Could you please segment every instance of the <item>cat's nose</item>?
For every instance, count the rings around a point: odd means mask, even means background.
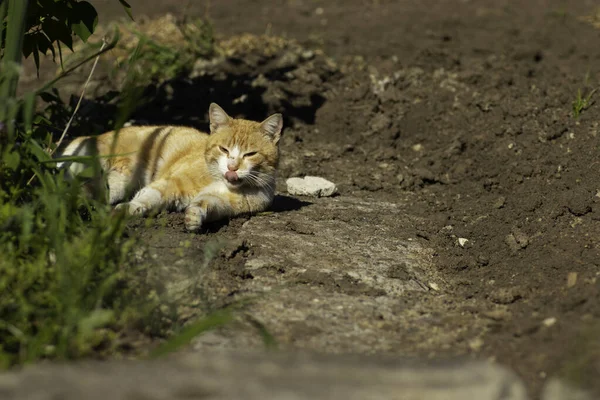
[[[227,167],[229,171],[237,171],[239,169],[238,165],[234,164],[228,164]]]

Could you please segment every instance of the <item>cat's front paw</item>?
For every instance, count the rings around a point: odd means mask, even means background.
[[[193,232],[198,231],[201,227],[206,215],[206,214],[202,208],[197,206],[189,206],[185,211],[185,227],[187,231]]]
[[[127,214],[132,215],[136,215],[140,216],[145,214],[147,210],[145,206],[143,204],[133,201],[129,202],[127,202],[118,204],[115,206],[115,210],[120,211],[120,210],[124,210]]]

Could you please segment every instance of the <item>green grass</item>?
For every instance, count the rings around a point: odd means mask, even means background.
[[[105,206],[83,201],[78,185],[63,182],[46,170],[37,176],[42,183],[29,193],[31,201],[21,204],[4,198],[0,210],[0,251],[4,256],[0,262],[0,356],[5,364],[23,363],[46,357],[70,358],[89,354],[96,349],[110,347],[111,334],[126,322],[121,318],[128,313],[127,290],[123,290],[131,272],[120,268],[127,262],[134,241],[124,237],[125,221],[124,216],[111,216]]]
[[[592,90],[585,96],[582,95],[581,89],[578,89],[577,95],[576,99],[572,102],[572,109],[574,118],[578,119],[583,111],[590,107],[593,104],[592,97],[595,93],[597,89]]]
[[[135,239],[126,236],[126,218],[122,215],[114,215],[103,199],[105,187],[97,182],[88,183],[87,187],[95,196],[87,196],[81,181],[65,179],[64,173],[53,168],[48,150],[53,148],[52,138],[39,122],[46,119],[44,115],[36,112],[34,106],[38,92],[16,97],[26,3],[20,0],[9,0],[0,5],[0,20],[8,19],[6,40],[2,55],[0,74],[0,351],[0,366],[4,367],[31,362],[43,358],[67,359],[84,356],[108,354],[116,350],[118,333],[146,318],[148,307],[140,307],[143,290],[134,284],[141,271],[131,262]],[[91,166],[97,168],[97,159]]]
[[[155,358],[164,356],[174,352],[189,344],[192,340],[194,338],[203,333],[223,326],[233,321],[233,313],[229,310],[221,310],[212,313],[207,316],[189,324],[179,330],[179,332],[152,351],[150,355],[151,358]]]

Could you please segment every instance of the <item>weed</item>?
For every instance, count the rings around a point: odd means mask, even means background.
[[[572,105],[573,115],[575,119],[579,118],[582,112],[588,108],[593,104],[592,97],[597,89],[594,89],[591,91],[584,97],[582,93],[581,89],[578,89],[577,96],[575,100],[573,101]]]
[[[0,366],[8,366],[46,358],[64,359],[94,354],[107,354],[115,349],[118,332],[145,316],[136,303],[142,289],[132,284],[137,273],[130,262],[135,239],[126,236],[126,218],[122,215],[113,215],[103,196],[86,197],[80,181],[65,179],[64,172],[55,170],[50,154],[54,150],[53,136],[41,121],[51,124],[45,115],[34,111],[36,96],[46,91],[30,93],[20,98],[15,95],[20,72],[21,46],[23,42],[26,1],[11,0],[0,5],[0,21],[7,15],[6,34],[0,69],[0,264]],[[95,193],[102,193],[105,186],[93,184],[91,188]],[[91,168],[98,169],[98,160],[92,160]]]
[[[220,310],[222,311],[217,311],[205,317],[182,328],[180,332],[169,339],[163,344],[154,350],[150,355],[151,358],[160,357],[171,353],[190,343],[192,339],[205,332],[222,326],[232,321],[234,316],[230,310]]]
[[[210,58],[215,52],[214,39],[212,25],[203,19],[195,19],[180,21],[168,14],[156,20],[142,20],[135,24],[131,23],[119,23],[113,27],[121,32],[122,38],[112,53],[111,58],[112,65],[105,68],[110,71],[111,77],[116,81],[120,81],[124,75],[133,73],[133,67],[140,83],[145,86],[173,78],[191,70],[196,60],[200,58]],[[86,55],[97,50],[98,43],[82,43],[75,47],[76,53],[66,58],[65,64],[70,65],[77,62]],[[99,26],[99,33],[106,35],[111,28],[111,26]],[[136,57],[136,62],[132,64],[132,57]]]

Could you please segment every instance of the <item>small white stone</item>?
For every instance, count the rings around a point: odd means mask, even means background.
[[[543,324],[547,327],[549,327],[553,325],[557,322],[557,319],[553,317],[549,317],[551,318],[546,318],[543,322]]]
[[[272,265],[272,264],[273,263],[268,260],[260,258],[256,258],[246,261],[245,265],[246,269],[251,270],[256,270],[268,267]]]
[[[287,190],[290,195],[298,195],[320,197],[327,197],[331,196],[337,192],[337,188],[335,184],[321,177],[309,176],[302,178],[290,178],[286,180]]]
[[[440,289],[439,290],[439,285],[433,282],[430,282],[429,285],[429,287],[435,291],[439,291]]]
[[[469,240],[465,238],[458,238],[458,242],[461,247],[464,247],[465,245]]]
[[[484,344],[484,340],[478,337],[473,339],[468,343],[468,344],[472,351],[476,351],[474,352],[480,351]]]

